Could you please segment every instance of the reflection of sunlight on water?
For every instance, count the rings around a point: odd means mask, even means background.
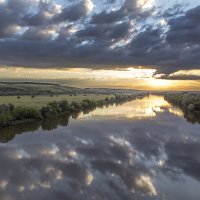
[[[122,118],[129,119],[141,119],[151,117],[155,117],[157,113],[161,112],[165,112],[163,108],[169,108],[172,106],[166,101],[165,101],[163,96],[150,95],[149,97],[146,97],[141,100],[135,100],[131,102],[126,103],[122,105],[115,106],[115,105],[107,107],[102,108],[98,108],[95,110],[87,114],[81,114],[78,119],[96,119],[113,118],[118,119]]]
[[[182,117],[184,115],[182,111],[178,108],[174,107],[170,107],[172,108],[169,108],[169,112],[177,116],[178,116]]]
[[[156,114],[153,109],[154,108],[149,108],[151,107],[147,108],[146,107],[145,112],[146,116],[152,116],[150,117],[155,116],[156,116]]]

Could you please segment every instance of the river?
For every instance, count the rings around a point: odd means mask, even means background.
[[[183,116],[182,111],[166,102],[162,96],[151,95],[140,100],[135,100],[122,105],[99,108],[89,113],[81,114],[75,119],[69,118],[66,116],[59,119],[52,119],[42,123],[33,123],[0,129],[0,200],[102,200],[200,200],[200,125],[188,122]]]

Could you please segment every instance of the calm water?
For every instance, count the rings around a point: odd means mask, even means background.
[[[200,125],[187,122],[183,117],[183,113],[178,109],[171,106],[160,96],[151,96],[143,99],[134,101],[118,106],[111,106],[107,108],[99,109],[84,115],[82,114],[76,119],[70,119],[68,124],[68,117],[64,117],[60,119],[46,121],[42,124],[38,123],[18,126],[0,130],[0,200],[102,200],[180,200],[200,200]]]

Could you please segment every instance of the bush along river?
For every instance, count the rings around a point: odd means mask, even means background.
[[[95,108],[100,107],[116,104],[121,104],[125,102],[130,101],[137,98],[141,98],[148,94],[144,92],[140,93],[127,95],[116,95],[110,98],[106,97],[105,99],[100,100],[96,100],[84,99],[80,102],[73,101],[69,104],[67,100],[49,102],[47,105],[39,109],[28,105],[22,106],[16,106],[10,103],[8,104],[4,104],[0,105],[0,127],[5,127],[23,123],[28,122],[43,120],[47,120],[46,119],[58,117],[62,115],[66,115],[76,117],[80,112],[84,112],[85,113],[95,109]]]
[[[145,97],[120,104],[98,107],[88,112],[82,111],[75,115],[62,115],[56,118],[49,118],[45,120],[26,123],[0,129],[0,157],[1,161],[0,170],[0,199],[3,200],[61,200],[65,199],[70,200],[112,200],[167,200],[175,200],[179,199],[184,200],[196,200],[200,199],[200,156],[200,126],[197,121],[192,123],[185,117],[182,109],[174,106],[166,101],[163,96],[150,95]]]

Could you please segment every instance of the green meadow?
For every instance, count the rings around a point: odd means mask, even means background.
[[[74,101],[78,103],[81,102],[85,99],[94,100],[94,101],[98,100],[102,100],[106,98],[106,97],[111,98],[109,97],[114,97],[114,95],[100,94],[79,94],[75,95],[47,95],[33,96],[29,95],[23,96],[0,96],[0,105],[3,104],[8,104],[10,103],[16,106],[24,106],[31,107],[40,108],[46,105],[50,102],[54,101],[58,101],[67,100],[70,104],[73,100]]]

